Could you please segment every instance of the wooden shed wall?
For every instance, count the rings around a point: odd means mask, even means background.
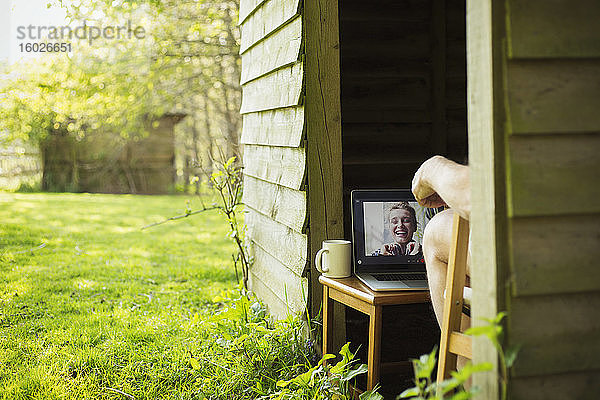
[[[306,192],[304,187],[306,158],[304,142],[304,61],[302,55],[302,36],[303,24],[301,0],[240,0],[240,15],[242,74],[241,72],[242,98],[241,111],[243,122],[241,142],[244,146],[244,192],[243,201],[246,207],[246,224],[254,255],[254,263],[250,273],[250,286],[269,305],[271,313],[283,318],[287,312],[298,313],[304,310],[308,293],[307,280],[304,276],[307,263],[308,239],[305,231],[307,203]]]
[[[507,299],[509,343],[523,345],[512,373],[511,390],[513,399],[554,398],[596,399],[600,394],[600,322],[597,317],[600,306],[600,150],[600,75],[600,2],[593,0],[582,1],[506,0],[506,15],[494,16],[501,21],[506,20],[505,89],[506,118],[505,133],[507,164],[508,245],[510,261]]]

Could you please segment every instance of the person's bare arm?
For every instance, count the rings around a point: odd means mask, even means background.
[[[412,190],[415,197],[419,204],[428,207],[438,207],[446,205],[458,212],[463,218],[469,219],[471,207],[470,198],[470,175],[468,166],[458,164],[441,156],[434,156],[423,163],[420,168],[416,172],[412,182]]]

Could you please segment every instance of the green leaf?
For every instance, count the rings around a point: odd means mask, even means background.
[[[441,382],[432,384],[432,388],[431,388],[434,393],[435,393],[439,388],[443,394],[446,394],[451,391],[455,389],[461,385],[461,382],[457,379],[453,377],[453,378],[446,379]]]
[[[335,359],[336,357],[335,355],[331,354],[325,354],[318,363],[318,365],[322,365],[325,361],[331,359]]]
[[[194,358],[190,358],[190,360],[189,360],[192,367],[192,368],[196,370],[201,369],[201,366],[198,360]]]
[[[397,397],[402,399],[407,398],[415,397],[420,395],[420,392],[418,388],[417,387],[413,387],[405,390]]]
[[[460,391],[459,391],[450,398],[450,400],[467,400],[471,398],[472,396],[473,395],[469,392],[462,390]]]
[[[343,374],[341,380],[343,381],[347,381],[352,379],[357,376],[368,372],[368,368],[366,364],[361,364],[356,367],[356,368],[349,371]]]
[[[261,325],[257,325],[256,327],[255,325],[255,330],[262,333],[271,333],[272,331],[266,328]]]
[[[507,368],[511,368],[513,365],[516,359],[521,347],[520,343],[519,345],[512,345],[508,347],[505,353],[505,363]]]
[[[384,397],[380,394],[378,393],[374,390],[370,390],[365,392],[364,392],[359,395],[359,400],[384,400]]]
[[[507,315],[506,312],[502,311],[504,312],[499,312],[493,320],[494,323],[496,324],[500,324],[501,322],[506,316]]]
[[[233,156],[228,159],[224,165],[225,168],[227,168],[229,167],[235,162],[236,158],[237,157]]]
[[[501,348],[500,347],[499,337],[501,336],[502,332],[502,327],[498,325],[489,325],[472,327],[466,330],[465,334],[469,335],[478,336],[484,335],[492,342],[497,349]]]
[[[476,364],[468,363],[459,371],[451,371],[451,375],[462,383],[469,379],[474,373],[492,370],[493,367],[491,363],[486,362],[484,363],[480,363]]]
[[[314,367],[312,368],[306,372],[297,376],[290,381],[301,386],[305,386],[309,384],[310,380],[311,380],[312,374],[315,368]]]
[[[343,359],[342,361],[340,361],[334,366],[330,369],[330,372],[334,374],[339,374],[343,372],[347,365],[347,361],[346,363]]]
[[[429,354],[425,354],[421,356],[418,360],[413,360],[413,365],[415,372],[415,377],[418,379],[426,379],[430,378],[433,371],[435,367],[436,363],[437,346],[435,346]]]
[[[495,333],[495,327],[492,325],[486,325],[482,326],[478,326],[469,328],[464,332],[466,335],[479,336],[483,335],[487,336],[492,335]]]
[[[353,359],[354,358],[354,354],[349,350],[350,343],[348,341],[341,349],[339,353],[339,354],[343,356],[344,360],[349,361]]]

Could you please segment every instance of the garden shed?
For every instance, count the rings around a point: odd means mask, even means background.
[[[174,127],[186,115],[182,114],[167,114],[156,120],[148,123],[146,136],[128,138],[109,132],[94,132],[78,140],[71,134],[59,131],[53,131],[41,142],[42,170],[42,190],[106,193],[164,194],[172,190],[175,183],[175,146]]]
[[[600,305],[599,247],[600,229],[599,173],[600,165],[600,47],[600,3],[591,0],[574,3],[560,0],[451,1],[247,0],[240,4],[243,133],[247,224],[255,258],[249,282],[276,315],[301,311],[307,303],[313,313],[319,312],[321,291],[311,260],[325,238],[349,237],[349,192],[354,189],[407,187],[420,162],[438,153],[460,162],[468,159],[472,173],[472,285],[474,289],[474,321],[507,310],[506,342],[523,346],[509,379],[511,398],[594,398],[600,391],[600,325],[594,316]],[[475,378],[487,398],[498,398],[498,382],[493,372]],[[497,363],[495,352],[484,339],[475,339],[474,360]]]

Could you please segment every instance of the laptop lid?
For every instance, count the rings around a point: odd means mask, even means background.
[[[353,252],[355,273],[399,272],[404,271],[425,272],[425,265],[422,250],[422,239],[425,226],[437,211],[423,207],[418,204],[409,190],[355,190],[351,192],[353,235]]]

